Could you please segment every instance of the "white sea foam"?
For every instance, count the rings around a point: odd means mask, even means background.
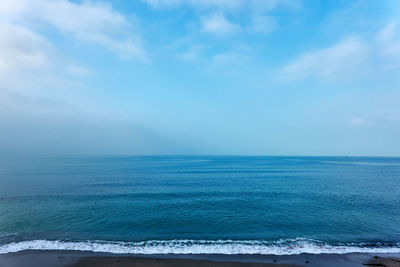
[[[129,242],[86,241],[78,242],[61,241],[39,240],[26,241],[15,243],[11,243],[0,246],[0,254],[29,250],[59,250],[82,251],[100,252],[122,254],[220,254],[261,254],[266,255],[270,254],[277,255],[291,255],[305,253],[319,254],[324,253],[342,254],[349,253],[400,253],[400,243],[389,246],[378,245],[374,246],[359,244],[329,245],[319,241],[300,239],[282,240],[272,242],[268,241],[255,241],[251,240],[247,241],[219,240],[214,241],[200,240],[179,240],[157,241]]]

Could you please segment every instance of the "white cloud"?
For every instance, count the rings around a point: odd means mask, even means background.
[[[325,80],[341,80],[350,78],[363,72],[368,65],[369,49],[367,45],[358,37],[350,37],[330,47],[303,54],[282,68],[281,72],[285,80],[298,80],[310,78],[315,78]]]
[[[224,34],[229,34],[238,32],[247,33],[260,33],[265,34],[274,31],[278,26],[277,22],[274,17],[266,15],[265,13],[274,9],[279,6],[299,7],[301,0],[141,0],[156,8],[170,8],[179,7],[185,5],[200,11],[203,15],[201,18],[202,29],[206,32],[219,35]],[[236,17],[247,18],[247,22],[243,23],[243,21],[237,19]],[[228,13],[232,20],[228,20],[226,16]]]
[[[388,109],[383,109],[372,112],[369,112],[363,115],[362,117],[358,116],[354,117],[349,121],[350,125],[357,127],[374,126],[400,126],[400,110],[397,108],[390,108]],[[398,97],[396,95],[394,98]]]
[[[209,58],[203,61],[205,69],[204,70],[214,74],[217,73],[220,75],[236,76],[243,74],[244,71],[242,67],[248,65],[248,58],[244,52],[240,50],[230,50],[232,51],[223,52],[215,54]]]
[[[362,126],[368,123],[366,121],[364,118],[359,117],[355,117],[350,120],[350,124],[357,127],[360,126]]]
[[[140,43],[140,37],[134,33],[134,25],[124,16],[113,9],[111,5],[100,2],[88,1],[48,0],[0,0],[0,91],[8,90],[23,95],[30,95],[41,96],[51,99],[61,98],[67,102],[75,103],[81,93],[78,89],[82,86],[81,82],[72,76],[80,76],[92,73],[89,68],[74,64],[79,61],[64,53],[57,46],[58,42],[54,41],[48,33],[60,32],[67,40],[73,40],[75,46],[90,45],[95,45],[103,47],[124,58],[134,58],[147,60],[145,52]]]
[[[124,16],[112,10],[111,6],[107,4],[99,2],[97,3],[88,1],[81,4],[77,4],[64,0],[59,1],[39,0],[41,1],[36,0],[37,4],[36,5],[37,11],[42,11],[43,13],[39,15],[43,20],[48,22],[63,31],[70,32],[79,35],[89,33],[96,33],[109,34],[115,30],[120,31],[120,29],[129,25]]]
[[[4,23],[0,23],[0,79],[2,80],[12,74],[15,74],[27,70],[39,70],[48,67],[50,60],[49,52],[52,46],[41,36],[29,30],[19,26]]]
[[[383,57],[392,64],[396,64],[398,68],[400,65],[400,31],[398,28],[398,23],[395,21],[387,24],[377,35],[377,44]]]
[[[396,22],[390,22],[392,23],[388,23],[377,35],[377,40],[381,42],[387,42],[392,40],[395,35],[396,27]]]
[[[102,45],[112,51],[118,55],[122,58],[126,59],[135,58],[139,59],[145,62],[149,61],[143,48],[139,45],[140,41],[135,41],[135,39],[131,39],[119,40],[103,34],[88,34],[80,36],[85,40]]]
[[[1,20],[14,24],[19,24],[29,29],[33,23],[53,27],[65,34],[70,35],[79,40],[103,46],[123,57],[145,59],[145,53],[138,35],[132,33],[131,25],[124,16],[112,9],[111,5],[99,2],[85,1],[80,4],[71,2],[67,0],[37,0],[33,1],[29,0],[2,0],[0,11]]]
[[[226,52],[224,53],[220,53],[213,56],[210,63],[209,68],[211,69],[215,69],[229,65],[230,66],[239,65],[244,62],[244,56],[237,52]]]
[[[216,0],[218,1],[212,0],[141,0],[151,5],[152,7],[157,8],[170,7],[174,7],[182,5],[188,5],[192,6],[196,8],[209,8],[207,7],[216,8],[216,7],[223,8],[235,8],[243,4],[244,1],[240,0]]]
[[[77,65],[70,64],[72,65],[68,65],[66,69],[70,74],[78,76],[81,76],[90,74],[92,72],[91,69],[88,68],[83,66]]]
[[[267,34],[277,29],[278,28],[278,24],[275,18],[271,16],[265,15],[254,14],[250,16],[250,20],[247,24],[241,25],[234,23],[227,19],[225,15],[221,13],[215,13],[208,16],[203,16],[201,20],[202,24],[202,28],[205,32],[217,35],[227,35],[240,32],[257,33]]]
[[[240,30],[240,26],[230,22],[223,14],[214,14],[210,16],[203,17],[202,20],[202,26],[204,31],[213,34],[218,35],[222,35],[231,34],[239,31]]]
[[[158,8],[172,6],[178,5],[183,3],[182,2],[181,0],[142,0],[142,1],[147,3],[153,7],[156,8]]]
[[[390,70],[393,71],[400,69],[400,31],[398,28],[398,21],[395,20],[389,23],[378,32],[373,33],[369,38],[365,37],[354,36],[343,40],[329,47],[316,50],[304,53],[293,60],[280,69],[281,74],[284,80],[294,81],[303,79],[314,78],[327,81],[335,81],[357,77],[373,72],[376,74],[381,74]]]
[[[69,84],[74,84],[73,80],[65,80],[60,73],[68,73],[74,75],[82,75],[87,74],[91,71],[86,68],[72,64],[75,60],[61,53],[57,48],[57,44],[45,33],[55,29],[70,39],[75,39],[79,45],[99,45],[124,58],[135,58],[147,61],[145,53],[140,44],[140,38],[130,32],[131,28],[130,22],[122,15],[114,11],[110,5],[91,1],[85,1],[80,4],[66,0],[0,0],[0,90],[4,88],[16,91],[30,93],[40,91],[44,88],[59,88]]]
[[[195,8],[210,8],[214,9],[216,8],[228,10],[240,9],[246,7],[254,9],[258,11],[265,11],[273,9],[279,5],[294,6],[299,6],[302,0],[141,0],[147,3],[154,7],[154,8],[171,7],[183,5],[189,5]]]
[[[271,16],[265,15],[257,15],[253,16],[252,20],[248,28],[250,30],[253,32],[258,33],[262,33],[266,34],[271,32],[277,29],[278,28],[278,24],[275,18]]]
[[[180,53],[179,56],[182,60],[189,61],[196,61],[201,60],[201,53],[204,49],[205,48],[204,45],[194,45],[184,52]]]

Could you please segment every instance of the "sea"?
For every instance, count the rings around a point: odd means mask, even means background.
[[[366,157],[188,156],[3,156],[0,160],[0,254],[33,249],[38,250],[67,250],[139,254],[263,254],[284,255],[306,253],[349,253],[356,252],[379,253],[400,253],[400,158]]]

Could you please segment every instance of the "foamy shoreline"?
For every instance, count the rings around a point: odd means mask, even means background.
[[[399,243],[389,245],[380,243],[374,245],[359,243],[350,243],[333,245],[320,241],[301,238],[294,239],[271,241],[249,240],[154,240],[137,242],[99,241],[95,240],[91,241],[80,241],[42,240],[34,240],[11,243],[0,246],[0,254],[12,253],[29,250],[49,250],[72,251],[81,251],[120,254],[148,255],[183,254],[220,254],[224,255],[247,254],[252,255],[256,254],[265,255],[295,255],[307,253],[310,254],[337,254],[360,253],[400,253],[400,248]]]

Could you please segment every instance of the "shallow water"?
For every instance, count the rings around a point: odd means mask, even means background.
[[[0,164],[0,253],[36,248],[41,249],[69,249],[134,253],[231,253],[284,254],[333,252],[340,253],[361,251],[400,252],[400,158],[310,157],[210,157],[206,156],[186,157],[166,156],[150,157],[14,157],[2,158]]]

